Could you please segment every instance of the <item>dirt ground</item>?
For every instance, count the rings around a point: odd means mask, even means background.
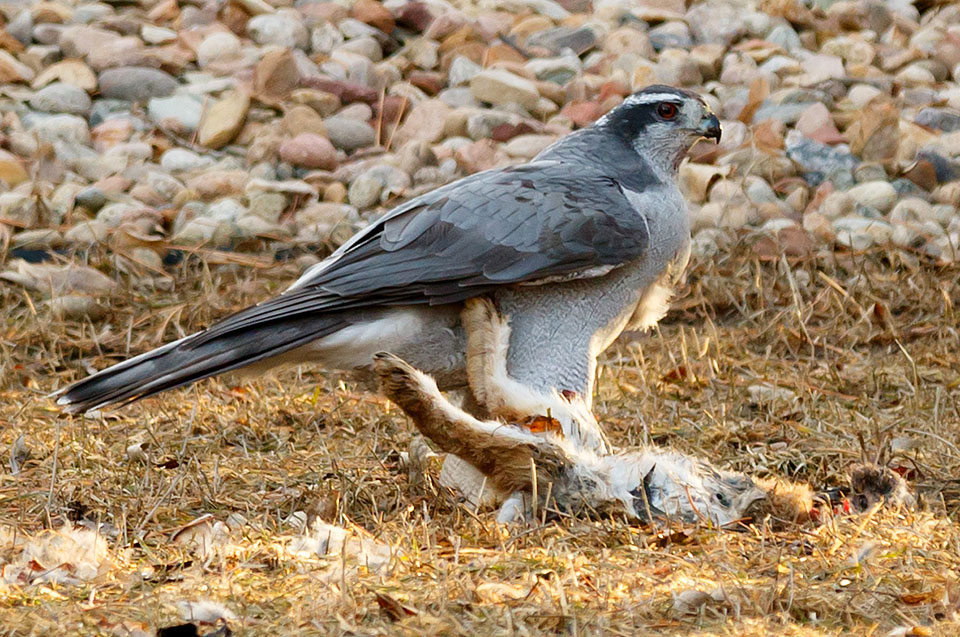
[[[784,476],[823,488],[838,485],[852,462],[880,456],[904,472],[925,503],[916,511],[881,509],[862,515],[825,515],[821,522],[775,528],[764,522],[727,531],[705,525],[637,526],[620,519],[550,521],[504,529],[490,511],[475,511],[438,486],[435,462],[422,476],[410,476],[400,465],[413,431],[401,412],[362,386],[322,370],[294,369],[239,387],[228,379],[206,382],[92,418],[64,417],[45,395],[71,380],[172,339],[278,291],[296,275],[297,266],[239,256],[226,266],[191,258],[149,284],[124,282],[103,320],[63,322],[39,298],[11,285],[0,285],[5,318],[0,331],[0,564],[0,635],[145,634],[188,618],[212,620],[199,633],[258,635],[299,634],[603,635],[674,634],[761,635],[951,635],[960,630],[960,336],[957,331],[960,269],[901,252],[833,253],[786,261],[762,246],[745,244],[716,259],[692,264],[685,288],[656,333],[621,340],[605,357],[595,408],[617,445],[668,445],[759,476]],[[334,553],[304,545],[303,525],[317,520],[348,528],[353,538]],[[107,272],[112,267],[106,255],[90,254],[89,262]]]

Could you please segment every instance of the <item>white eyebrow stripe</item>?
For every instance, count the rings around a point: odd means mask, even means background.
[[[634,105],[647,104],[669,100],[682,101],[689,98],[685,96],[672,93],[654,93],[656,94],[642,95],[634,95],[629,97],[624,100],[624,104],[630,104]]]

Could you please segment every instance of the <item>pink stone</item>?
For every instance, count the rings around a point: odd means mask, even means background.
[[[302,133],[281,143],[279,150],[279,154],[282,160],[295,165],[307,168],[329,170],[335,169],[337,164],[335,148],[327,138],[313,133]]]
[[[832,144],[843,143],[847,141],[837,128],[827,107],[823,104],[818,102],[813,104],[802,113],[796,124],[796,129],[808,138],[826,144]]]
[[[599,104],[595,102],[573,102],[568,104],[561,110],[561,114],[569,118],[576,125],[581,127],[590,125],[602,115],[602,110]]]

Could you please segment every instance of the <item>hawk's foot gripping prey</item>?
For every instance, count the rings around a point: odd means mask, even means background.
[[[547,467],[580,467],[596,479],[578,482],[575,492],[560,491],[560,504],[564,510],[573,510],[572,502],[598,510],[609,509],[607,498],[618,490],[610,484],[625,474],[628,484],[642,474],[644,487],[644,509],[638,514],[627,509],[628,516],[644,519],[661,516],[691,520],[698,516],[715,521],[745,517],[770,520],[776,526],[808,521],[814,508],[813,494],[808,485],[777,479],[754,481],[744,475],[717,471],[707,463],[681,454],[650,448],[638,453],[611,454],[594,415],[581,397],[562,394],[554,389],[544,392],[517,382],[507,369],[507,353],[511,335],[510,318],[500,313],[487,298],[467,300],[462,318],[467,340],[467,371],[472,393],[492,417],[526,432],[544,444],[548,433],[565,452],[565,463],[549,462]],[[508,522],[524,514],[523,498],[530,499],[530,493],[504,491],[511,486],[487,475],[476,461],[476,449],[492,442],[469,442],[462,456],[436,441],[448,453],[440,478],[442,483],[461,492],[472,503],[503,500],[499,521]],[[457,411],[445,410],[435,393],[429,392],[430,382],[407,369],[408,382],[420,381],[419,388],[398,389],[396,382],[387,390],[388,395],[419,396],[419,400],[441,410],[415,422],[431,422],[435,428],[443,426],[444,436],[456,435],[453,430],[471,425],[461,420],[449,430],[442,423],[458,420]],[[614,499],[613,510],[624,510],[624,499]],[[378,370],[388,369],[391,363],[378,362]],[[588,489],[585,485],[606,485],[610,488]],[[401,361],[385,358],[401,368],[405,367]],[[509,458],[510,454],[495,454],[495,458]],[[458,436],[462,444],[470,435]],[[499,476],[509,472],[496,470]],[[656,492],[649,492],[657,484]]]
[[[742,518],[750,505],[765,495],[748,476],[716,469],[705,461],[671,451],[652,449],[635,452],[603,455],[573,445],[561,434],[550,431],[535,433],[516,425],[493,420],[481,421],[450,403],[439,391],[433,380],[391,354],[381,353],[376,356],[374,369],[380,377],[384,393],[410,417],[421,433],[443,451],[464,459],[485,475],[491,486],[503,492],[524,494],[544,510],[577,516],[618,513],[640,521],[667,518],[689,522],[706,521],[723,526]],[[512,498],[504,504],[507,508],[516,501]]]

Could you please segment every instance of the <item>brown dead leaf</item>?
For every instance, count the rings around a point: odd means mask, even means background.
[[[685,365],[681,365],[669,371],[661,377],[661,381],[667,383],[680,383],[688,377],[688,371]]]
[[[691,531],[681,530],[665,529],[659,531],[652,539],[651,544],[659,548],[664,548],[671,545],[684,545],[692,543],[692,535]]]
[[[545,433],[547,432],[562,433],[562,424],[557,420],[548,416],[535,416],[523,422],[522,425],[534,433]]]
[[[386,613],[393,621],[398,621],[408,616],[413,616],[419,613],[415,610],[405,605],[395,598],[385,593],[376,592],[375,597],[380,609]]]
[[[900,595],[900,601],[909,605],[918,605],[936,600],[942,593],[941,591],[934,589],[915,593],[907,593]]]
[[[170,539],[173,544],[182,545],[192,541],[198,534],[208,533],[212,530],[213,524],[216,521],[213,515],[208,513],[201,516],[175,529]]]

